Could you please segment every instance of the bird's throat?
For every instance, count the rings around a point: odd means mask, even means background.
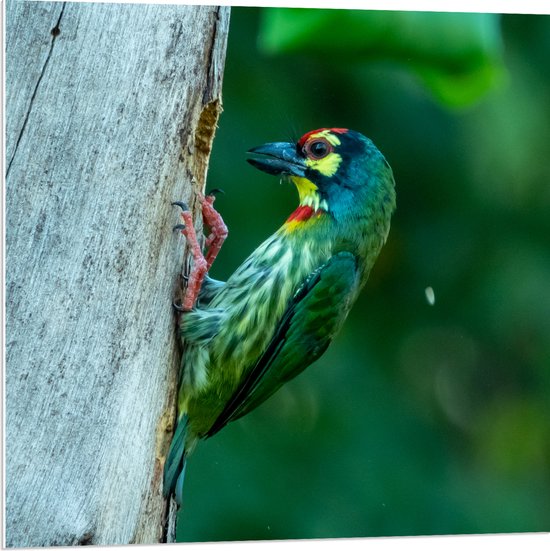
[[[305,227],[307,222],[312,222],[320,217],[328,211],[328,206],[326,201],[322,199],[318,191],[318,187],[312,182],[306,178],[300,177],[292,177],[291,180],[295,184],[299,194],[300,203],[298,207],[289,217],[283,226],[288,233],[300,227]]]
[[[300,204],[295,211],[293,211],[287,219],[283,227],[288,232],[292,232],[299,228],[309,227],[311,223],[314,223],[322,218],[327,213],[326,202],[317,200],[307,204]]]
[[[300,205],[308,205],[313,206],[316,198],[318,203],[319,201],[318,187],[312,182],[308,179],[303,177],[294,176],[290,178],[295,185],[299,193]]]
[[[321,210],[328,211],[328,205],[326,201],[322,199],[317,186],[307,178],[293,176],[290,180],[295,184],[299,194],[299,199],[300,201],[298,210],[302,207],[311,207],[314,212]]]

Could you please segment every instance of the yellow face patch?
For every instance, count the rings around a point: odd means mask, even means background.
[[[342,158],[338,153],[332,152],[322,159],[314,159],[308,158],[305,162],[308,167],[319,172],[321,174],[326,177],[332,177],[337,171],[342,161]],[[338,146],[342,143],[339,138],[329,130],[324,130],[310,135],[307,141],[310,142],[320,138],[324,139],[334,147]]]
[[[309,159],[305,161],[306,165],[310,168],[317,171],[324,176],[328,177],[332,177],[337,171],[342,161],[342,157],[337,153],[332,152],[325,157],[319,160]]]

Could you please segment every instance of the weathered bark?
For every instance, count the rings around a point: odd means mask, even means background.
[[[171,304],[182,263],[184,239],[171,231],[179,213],[169,202],[183,199],[196,207],[192,190],[202,188],[216,122],[221,109],[220,94],[229,16],[229,7],[22,2],[10,0],[6,9],[7,38],[6,269],[6,540],[7,546],[42,546],[86,544],[152,543],[164,540],[166,504],[161,495],[162,468],[174,419],[178,354]]]

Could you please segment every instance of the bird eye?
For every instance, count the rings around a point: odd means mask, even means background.
[[[330,143],[325,139],[319,139],[306,143],[305,148],[305,154],[311,158],[318,160],[323,158],[327,156],[332,151],[332,147]]]

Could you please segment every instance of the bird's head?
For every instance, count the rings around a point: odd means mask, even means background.
[[[257,168],[269,174],[287,176],[292,180],[298,189],[301,207],[309,207],[315,211],[327,211],[337,218],[349,212],[371,208],[386,197],[389,204],[394,202],[394,183],[391,169],[383,156],[370,139],[355,131],[342,128],[323,128],[306,133],[295,143],[276,142],[253,148],[248,152],[255,156],[247,161]]]

